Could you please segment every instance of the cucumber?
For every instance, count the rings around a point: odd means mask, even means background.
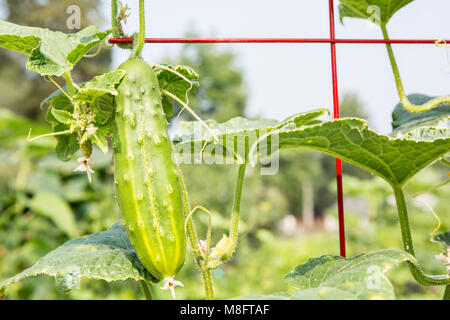
[[[173,286],[182,284],[172,279],[184,264],[186,247],[182,193],[177,168],[172,159],[172,145],[168,135],[168,124],[164,114],[157,76],[151,67],[141,59],[131,59],[118,66],[127,73],[118,88],[114,121],[113,139],[116,195],[120,207],[122,220],[130,240],[140,260],[152,275],[164,281],[167,289],[173,290]]]

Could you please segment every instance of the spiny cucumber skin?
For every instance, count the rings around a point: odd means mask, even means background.
[[[172,159],[172,147],[168,134],[168,125],[164,115],[157,76],[150,66],[138,58],[123,63],[119,68],[127,72],[118,89],[113,137],[116,193],[121,211],[122,220],[131,242],[144,266],[156,277],[162,279],[175,276],[184,263],[186,246],[182,195],[177,168]]]

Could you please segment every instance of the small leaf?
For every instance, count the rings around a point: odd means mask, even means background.
[[[145,268],[139,260],[129,240],[121,222],[119,221],[114,224],[109,230],[102,232],[95,233],[91,235],[71,240],[67,242],[38,260],[33,266],[14,276],[0,283],[0,290],[23,279],[40,275],[46,275],[55,277],[58,286],[62,291],[66,292],[71,289],[79,287],[80,280],[87,278],[98,279],[108,281],[114,281],[132,279],[137,280],[144,280],[154,283],[158,282]]]
[[[412,113],[405,109],[400,102],[395,108],[392,114],[392,119],[393,135],[396,136],[400,134],[405,134],[417,128],[428,126],[435,126],[449,119],[450,119],[450,105],[446,103],[428,111],[419,113]],[[413,94],[408,96],[410,102],[416,105],[421,105],[434,98],[425,95],[417,94]]]
[[[46,119],[49,123],[53,125],[53,127],[61,123],[66,123],[58,120],[55,115],[54,110],[59,110],[67,113],[71,115],[73,114],[74,110],[73,104],[72,103],[65,95],[61,94],[60,95],[56,95],[53,97],[48,101],[49,105],[46,116]],[[71,116],[71,117],[73,121],[73,117]]]
[[[94,102],[98,97],[108,94],[113,95],[117,95],[116,86],[121,80],[125,74],[125,71],[121,70],[116,70],[111,72],[95,77],[83,85],[73,98],[75,102],[76,101],[82,101],[86,102],[90,104]]]
[[[288,283],[296,293],[290,297],[293,299],[395,299],[393,287],[389,280],[385,277],[386,272],[397,265],[401,262],[408,261],[415,263],[415,258],[406,252],[398,250],[380,250],[382,251],[371,252],[355,256],[356,257],[346,259],[339,256],[327,255],[317,258],[310,259],[304,264],[298,266],[289,274],[285,278]]]
[[[196,71],[191,68],[187,66],[179,65],[166,65],[165,67],[169,68],[181,74],[190,81],[191,81],[192,85],[182,78],[176,74],[172,72],[162,69],[156,67],[156,71],[159,83],[159,89],[168,91],[176,96],[181,100],[186,103],[186,96],[187,92],[191,89],[194,91],[199,85],[198,80],[199,76]]]
[[[340,0],[339,9],[340,19],[342,23],[344,17],[360,18],[364,19],[368,19],[376,24],[378,22],[382,25],[386,25],[392,16],[399,10],[414,0]]]
[[[37,213],[47,217],[51,219],[59,229],[65,232],[68,236],[72,237],[76,235],[76,225],[73,212],[70,206],[58,195],[53,193],[47,192],[39,192],[28,202],[28,206]]]
[[[59,123],[68,124],[72,123],[74,119],[73,118],[72,114],[66,111],[53,108],[51,108],[51,113],[53,116]]]

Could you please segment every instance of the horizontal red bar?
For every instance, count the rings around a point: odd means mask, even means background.
[[[387,40],[381,39],[339,39],[317,38],[146,38],[146,43],[345,43],[350,44],[354,43],[371,44],[388,44],[386,43],[395,44],[433,44],[439,40],[417,39],[391,39]],[[132,43],[132,38],[110,38],[109,43]],[[440,40],[445,42],[450,43],[450,40]]]

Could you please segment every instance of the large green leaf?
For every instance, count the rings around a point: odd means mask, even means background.
[[[311,259],[303,265],[298,266],[289,274],[285,278],[290,286],[296,293],[290,298],[297,299],[334,299],[340,296],[345,299],[394,299],[395,297],[392,285],[384,275],[387,271],[401,262],[406,261],[410,261],[415,263],[415,258],[406,252],[398,250],[382,250],[380,251],[366,253],[350,258],[346,259],[339,256],[328,255],[317,258]]]
[[[139,260],[128,238],[121,222],[119,221],[114,224],[109,230],[102,232],[95,233],[91,235],[71,240],[62,245],[37,261],[33,266],[14,276],[0,283],[0,290],[14,283],[29,277],[40,275],[46,275],[55,277],[57,286],[63,291],[67,291],[78,287],[81,279],[90,278],[111,281],[131,279],[138,280],[145,280],[154,283],[159,282],[145,268]]]
[[[364,120],[347,118],[335,120],[304,128],[282,131],[272,133],[278,141],[279,149],[286,148],[305,147],[315,149],[344,160],[380,176],[392,185],[401,185],[425,167],[450,151],[450,137],[424,141],[415,140],[408,137],[401,139],[393,139],[389,136],[381,135],[370,129]],[[260,146],[260,150],[271,145],[271,141]],[[430,127],[429,131],[435,130]]]
[[[284,121],[280,122],[273,120],[264,119],[250,120],[241,117],[237,117],[223,123],[219,123],[214,120],[209,120],[205,121],[211,131],[207,130],[202,124],[196,121],[183,122],[180,128],[175,134],[173,141],[175,145],[176,155],[180,157],[192,156],[199,157],[201,152],[201,158],[219,158],[225,156],[235,159],[239,162],[245,161],[248,154],[248,147],[257,142],[259,138],[274,130],[292,128],[300,128],[304,126],[315,124],[319,122],[318,117],[329,112],[325,109],[320,109],[309,112],[297,114],[288,118]],[[218,143],[214,143],[214,135],[218,138]],[[217,151],[223,148],[223,152]]]
[[[277,126],[273,120],[247,120],[243,118],[236,118],[222,124],[211,121],[206,122],[219,139],[219,143],[215,145],[211,134],[197,122],[185,123],[174,138],[177,161],[193,160],[185,155],[192,155],[195,161],[209,156],[213,157],[222,156],[217,145],[222,146],[230,153],[238,154],[240,162],[247,161],[251,164],[256,164],[258,157],[267,157],[281,149],[302,147],[314,149],[344,160],[378,175],[393,185],[401,185],[425,167],[438,159],[450,151],[450,129],[422,128],[420,132],[397,139],[384,135],[379,134],[369,128],[366,122],[360,119],[347,118],[324,122],[318,122],[314,118],[310,118],[311,112],[293,117],[299,121],[283,122]],[[305,124],[301,119],[309,119]]]
[[[392,16],[399,10],[414,0],[340,0],[339,9],[341,23],[344,17],[360,18],[364,19],[368,19],[372,18],[374,14],[379,14],[379,19],[373,19],[374,22],[378,20],[382,25],[386,25]]]
[[[412,113],[406,110],[400,102],[395,108],[392,114],[392,119],[393,135],[405,134],[417,128],[425,126],[435,126],[446,120],[450,119],[450,105],[448,104],[441,105],[429,111],[418,113]],[[421,94],[412,94],[408,96],[409,101],[416,105],[421,105],[434,98]]]
[[[93,26],[88,27],[74,34],[65,34],[61,32],[56,32],[41,28],[22,26],[4,21],[0,21],[0,46],[29,56],[26,67],[43,75],[52,75],[61,76],[66,72],[72,70],[73,66],[88,52],[95,46],[106,38],[110,31],[102,32],[97,27]]]
[[[48,192],[39,192],[28,202],[28,206],[37,213],[47,217],[51,219],[60,230],[64,231],[67,235],[71,237],[75,236],[77,232],[76,224],[73,212],[71,208],[67,202],[57,194]]]
[[[276,300],[344,300],[395,299],[394,289],[390,281],[385,275],[387,271],[396,266],[401,262],[408,261],[416,263],[415,257],[403,251],[397,250],[381,250],[379,251],[371,252],[358,255],[352,258],[343,258],[339,256],[331,255],[326,255],[308,260],[306,263],[298,266],[289,274],[285,278],[291,290],[291,294],[253,295],[239,297],[234,299],[257,300],[263,300],[267,299]]]

